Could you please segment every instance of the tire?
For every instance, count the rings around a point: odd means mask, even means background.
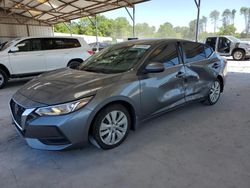
[[[108,106],[103,109],[99,112],[94,120],[92,130],[92,135],[97,144],[103,149],[111,149],[116,147],[120,145],[126,138],[129,132],[131,125],[131,119],[130,115],[128,111],[123,105],[118,104],[115,104]]]
[[[232,55],[234,60],[239,61],[246,59],[245,58],[245,54],[244,50],[238,49],[239,50],[235,50]]]
[[[207,105],[213,105],[217,103],[220,97],[221,93],[221,87],[222,87],[220,82],[217,78],[217,80],[215,80],[212,86],[209,91],[209,94],[207,98],[204,103]]]
[[[81,62],[77,61],[72,61],[68,63],[68,67],[73,68],[71,69],[76,69],[80,66]]]
[[[0,70],[0,89],[4,88],[6,85],[8,81],[8,77],[6,73],[2,70]]]

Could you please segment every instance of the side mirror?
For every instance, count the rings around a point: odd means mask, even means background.
[[[165,69],[164,65],[162,63],[158,62],[152,62],[148,64],[145,69],[146,71],[147,72],[152,73],[156,73],[163,72]]]
[[[10,50],[11,53],[18,52],[19,50],[19,49],[16,45],[14,48],[13,46]]]

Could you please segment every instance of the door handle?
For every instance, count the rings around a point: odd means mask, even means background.
[[[177,78],[183,78],[185,76],[184,72],[179,71],[176,75]]]
[[[217,63],[215,63],[212,65],[213,66],[211,67],[216,69],[220,67],[221,66]]]

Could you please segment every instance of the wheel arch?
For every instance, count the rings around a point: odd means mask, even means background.
[[[10,73],[7,67],[2,64],[0,64],[0,70],[4,71],[7,75],[9,77],[10,77]]]
[[[93,113],[90,123],[90,125],[88,135],[90,135],[92,130],[92,126],[95,119],[97,115],[101,110],[110,105],[117,104],[123,105],[128,111],[131,117],[131,130],[136,130],[136,122],[137,124],[136,111],[134,105],[132,103],[125,99],[119,99],[115,100],[106,102],[102,105],[96,108],[98,109],[94,111],[94,115]]]
[[[221,92],[223,92],[224,88],[224,81],[222,76],[220,75],[218,75],[217,78],[219,81],[221,85]]]
[[[231,54],[232,56],[234,52],[238,50],[240,50],[244,52],[245,54],[246,52],[247,51],[243,48],[238,47],[234,49],[233,49]]]
[[[69,61],[67,65],[68,67],[70,63],[74,61],[78,61],[80,63],[84,62],[84,60],[80,58],[76,58],[69,60]]]

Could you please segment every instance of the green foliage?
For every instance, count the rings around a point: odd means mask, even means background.
[[[174,32],[173,25],[171,23],[167,22],[161,25],[160,26],[156,34],[156,37],[161,38],[169,38],[174,36],[175,34],[175,30]]]
[[[60,24],[56,24],[54,27],[54,31],[57,32],[66,33],[70,33],[70,31],[64,23],[58,23]],[[68,23],[67,25],[69,25]]]
[[[221,35],[235,35],[236,33],[236,29],[234,25],[232,24],[228,25],[227,25],[219,28],[219,30],[218,34]]]
[[[221,15],[222,19],[222,27],[219,28],[219,32],[216,32],[218,26],[218,22],[220,18],[220,12],[214,9],[209,15],[209,17],[214,26],[214,33],[207,33],[207,26],[208,18],[203,15],[199,21],[199,40],[202,40],[208,36],[219,35],[233,35],[241,38],[250,37],[249,30],[250,32],[250,7],[242,7],[240,10],[240,14],[244,16],[245,26],[245,32],[240,33],[236,33],[236,29],[234,26],[234,21],[237,10],[225,9]],[[137,23],[135,26],[135,36],[139,38],[180,38],[193,40],[195,39],[196,25],[196,19],[190,21],[188,26],[183,27],[179,26],[174,27],[171,23],[167,22],[160,25],[158,30],[153,26],[151,26],[147,23]],[[102,15],[97,15],[98,29],[98,36],[108,36],[114,39],[125,39],[132,36],[133,32],[132,30],[132,26],[129,22],[125,17],[119,17],[115,19],[109,19]],[[54,31],[64,33],[82,34],[89,35],[96,35],[96,29],[94,24],[87,18],[82,18],[77,20],[70,23],[59,23],[54,26]],[[94,17],[91,21],[95,22]]]
[[[132,27],[129,23],[127,19],[124,17],[119,17],[115,19],[113,23],[113,28],[112,26],[111,34],[112,38],[118,39],[117,38],[121,39],[125,39],[132,36]]]
[[[135,25],[135,30],[136,34],[135,32],[136,37],[141,38],[150,38],[154,37],[156,30],[157,29],[153,26],[150,26],[146,23],[139,23]]]

